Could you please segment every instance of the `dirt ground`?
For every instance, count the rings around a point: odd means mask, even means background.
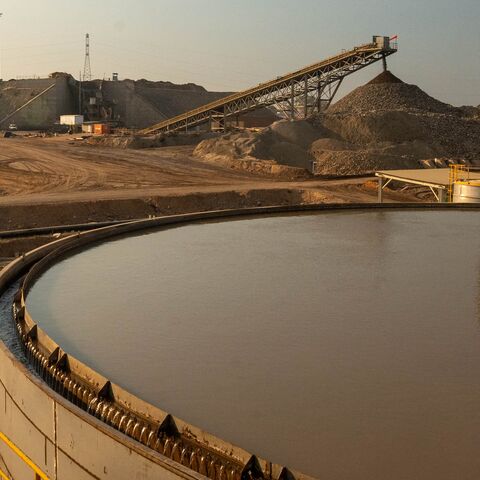
[[[94,146],[68,136],[45,138],[30,138],[18,136],[13,138],[0,138],[0,231],[6,231],[63,225],[75,225],[85,223],[132,219],[196,211],[281,204],[318,203],[375,202],[377,198],[376,182],[370,178],[319,180],[314,178],[292,181],[230,168],[201,161],[193,156],[194,146],[182,146],[137,150],[128,150]],[[33,242],[3,238],[0,232],[0,260],[11,257],[38,243],[39,237]],[[408,194],[387,190],[385,201],[422,201],[422,192],[412,191]],[[42,243],[48,240],[48,236],[42,239]]]
[[[365,179],[335,180],[330,181],[310,179],[294,182],[265,175],[238,170],[205,162],[193,156],[194,146],[182,146],[137,150],[128,150],[92,146],[67,136],[48,138],[33,138],[17,137],[8,139],[0,138],[0,205],[40,204],[49,203],[111,199],[141,198],[147,196],[228,191],[243,189],[313,188],[318,189],[335,186],[361,184]],[[372,191],[363,191],[365,201],[372,201]]]
[[[193,147],[178,147],[143,150],[126,150],[103,147],[95,147],[67,136],[47,138],[27,138],[17,137],[8,139],[0,138],[0,194],[3,198],[13,196],[17,199],[36,196],[38,200],[47,199],[44,195],[68,194],[82,192],[89,192],[82,197],[90,200],[92,192],[130,190],[171,187],[208,186],[247,182],[251,180],[249,176],[208,165],[192,158]]]

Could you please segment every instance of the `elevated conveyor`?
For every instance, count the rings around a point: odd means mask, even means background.
[[[208,122],[209,128],[224,129],[229,118],[233,118],[253,110],[274,105],[289,118],[307,117],[329,106],[345,77],[382,59],[386,70],[386,58],[397,51],[396,37],[391,38],[379,36],[374,36],[372,42],[352,49],[318,63],[241,92],[223,98],[154,125],[139,132],[144,135],[166,132],[187,131],[191,128]]]

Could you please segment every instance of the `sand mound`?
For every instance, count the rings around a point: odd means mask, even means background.
[[[289,169],[301,169],[303,174],[312,168],[313,157],[309,150],[312,142],[322,136],[322,131],[309,122],[303,121],[288,121],[284,120],[275,123],[269,127],[259,132],[246,131],[224,135],[220,137],[203,141],[199,144],[194,153],[200,157],[212,161],[230,162],[231,166],[235,166],[235,161],[241,169],[256,162],[266,162],[270,165],[285,166],[278,171],[289,176],[293,173],[295,176],[302,174]],[[255,163],[255,170],[259,167]],[[238,161],[248,162],[247,164]]]
[[[272,134],[273,140],[284,142],[297,145],[305,149],[308,149],[312,143],[322,135],[322,133],[310,123],[302,121],[295,121],[293,122],[285,120],[274,123],[269,130]]]

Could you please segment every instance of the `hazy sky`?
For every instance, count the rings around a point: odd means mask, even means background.
[[[480,0],[181,0],[0,0],[0,12],[5,13],[0,20],[1,75],[4,79],[36,75],[45,76],[54,71],[68,71],[77,77],[83,66],[85,33],[90,33],[92,73],[99,78],[110,77],[112,72],[119,72],[121,78],[168,80],[178,83],[195,82],[211,90],[234,91],[258,84],[368,41],[373,34],[399,35],[400,52],[389,59],[390,69],[406,82],[417,84],[433,96],[454,104],[480,104]],[[381,71],[378,64],[348,78],[343,93],[368,80]]]

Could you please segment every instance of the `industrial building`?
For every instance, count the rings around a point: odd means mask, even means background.
[[[202,87],[194,84],[178,85],[168,82],[155,82],[144,80],[135,81],[129,80],[118,81],[118,74],[112,76],[113,80],[96,80],[81,82],[66,73],[55,73],[44,79],[12,80],[0,82],[0,129],[7,129],[10,123],[15,123],[20,130],[50,130],[60,123],[60,116],[78,114],[83,115],[85,122],[106,123],[131,129],[141,129],[192,109],[227,96],[229,92],[209,92]],[[266,109],[246,115],[233,123],[246,127],[268,125],[277,119],[273,112]]]

